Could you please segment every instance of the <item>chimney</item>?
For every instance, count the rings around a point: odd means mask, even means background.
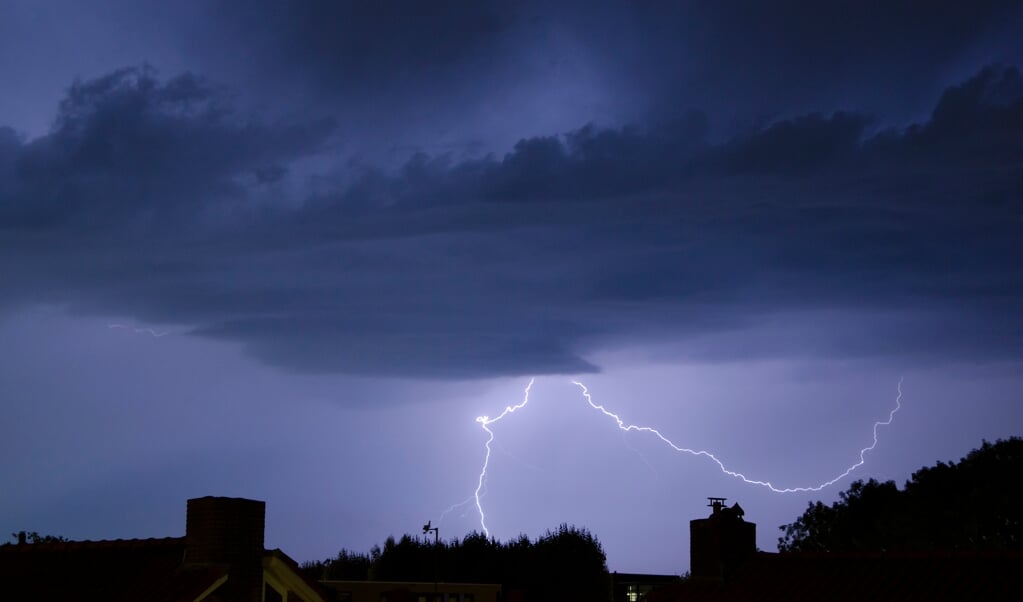
[[[187,502],[185,563],[191,565],[225,565],[228,570],[228,579],[224,586],[225,599],[259,602],[262,598],[263,581],[262,566],[264,547],[265,502],[238,498],[216,497],[191,498]]]
[[[27,535],[25,531],[19,531],[18,534],[18,545],[25,545],[27,542]]]
[[[725,506],[725,498],[708,498],[713,512],[708,518],[690,520],[691,566],[691,577],[700,579],[727,580],[732,574],[756,553],[756,525],[743,519],[744,511],[737,503],[730,507]]]

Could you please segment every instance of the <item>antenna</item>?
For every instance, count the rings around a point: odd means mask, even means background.
[[[423,527],[423,534],[427,534],[432,531],[435,535],[435,544],[439,543],[439,527],[432,527],[432,520],[426,523]]]

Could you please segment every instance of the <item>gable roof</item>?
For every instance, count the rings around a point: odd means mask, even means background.
[[[193,602],[205,599],[229,578],[229,566],[225,564],[185,564],[185,538],[154,538],[148,539],[58,542],[54,543],[0,545],[0,582],[5,593],[16,599],[67,600],[118,602]],[[303,574],[296,562],[279,549],[263,551],[264,568],[272,571],[274,577],[307,599],[326,598],[323,587]]]
[[[320,583],[310,578],[300,567],[296,561],[279,549],[273,549],[264,551],[263,565],[264,570],[274,578],[281,580],[288,589],[297,593],[304,599],[329,598],[328,590]]]

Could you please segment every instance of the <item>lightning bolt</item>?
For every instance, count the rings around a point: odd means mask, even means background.
[[[836,483],[864,464],[866,453],[875,449],[878,443],[878,427],[891,425],[897,412],[901,409],[902,389],[903,380],[901,377],[897,385],[897,394],[894,408],[890,411],[886,420],[875,421],[872,431],[873,440],[870,445],[861,449],[859,453],[859,460],[834,477],[813,486],[778,488],[770,482],[748,478],[744,474],[730,469],[712,453],[704,450],[696,450],[678,445],[652,427],[626,424],[620,416],[594,401],[586,386],[577,380],[571,382],[579,387],[588,405],[593,409],[614,420],[620,430],[624,432],[633,431],[651,433],[676,452],[705,457],[716,463],[723,474],[739,479],[748,484],[762,486],[776,493],[818,492]],[[475,504],[480,517],[480,524],[485,534],[489,537],[489,531],[485,522],[485,515],[481,501],[491,454],[491,445],[495,436],[489,426],[528,404],[529,394],[535,379],[531,379],[525,390],[523,401],[517,405],[508,407],[497,417],[492,419],[487,416],[480,416],[475,419],[489,435],[485,444],[486,454],[474,494]],[[468,503],[468,500],[452,507],[448,511]]]
[[[654,428],[627,424],[616,414],[608,410],[603,406],[594,402],[586,386],[579,381],[571,381],[579,387],[588,404],[594,409],[613,419],[617,424],[618,428],[624,431],[634,431],[651,433],[677,452],[706,457],[716,463],[722,472],[729,476],[740,479],[748,484],[763,486],[776,493],[818,492],[844,478],[865,463],[865,454],[875,448],[878,443],[878,427],[892,424],[895,414],[901,407],[902,392],[901,387],[904,380],[900,378],[897,387],[896,407],[890,411],[887,420],[875,422],[873,426],[873,441],[870,445],[861,449],[859,453],[859,461],[848,467],[845,471],[833,478],[814,486],[783,488],[777,488],[771,482],[751,479],[740,473],[729,469],[713,454],[704,450],[695,450],[677,445]]]
[[[150,328],[142,328],[132,327],[127,325],[114,323],[116,324],[108,324],[108,329],[121,329],[130,330],[137,334],[148,334],[155,338],[159,338],[165,336],[170,333],[167,331],[160,331]]]
[[[489,426],[499,421],[508,415],[526,406],[529,400],[529,394],[535,380],[531,378],[524,391],[524,398],[519,404],[512,406],[507,406],[501,414],[495,418],[490,418],[486,415],[477,417],[476,421],[488,434],[488,438],[485,444],[486,453],[483,465],[478,479],[478,483],[474,493],[475,504],[480,516],[480,524],[488,539],[490,535],[485,523],[485,514],[481,502],[481,493],[484,487],[491,454],[491,445],[495,436]]]

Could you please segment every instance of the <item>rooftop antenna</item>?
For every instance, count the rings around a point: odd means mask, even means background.
[[[432,527],[432,520],[426,523],[423,527],[423,534],[427,536],[430,531],[433,531],[435,535],[434,558],[435,562],[434,571],[434,590],[435,598],[438,589],[439,559],[439,527]]]

